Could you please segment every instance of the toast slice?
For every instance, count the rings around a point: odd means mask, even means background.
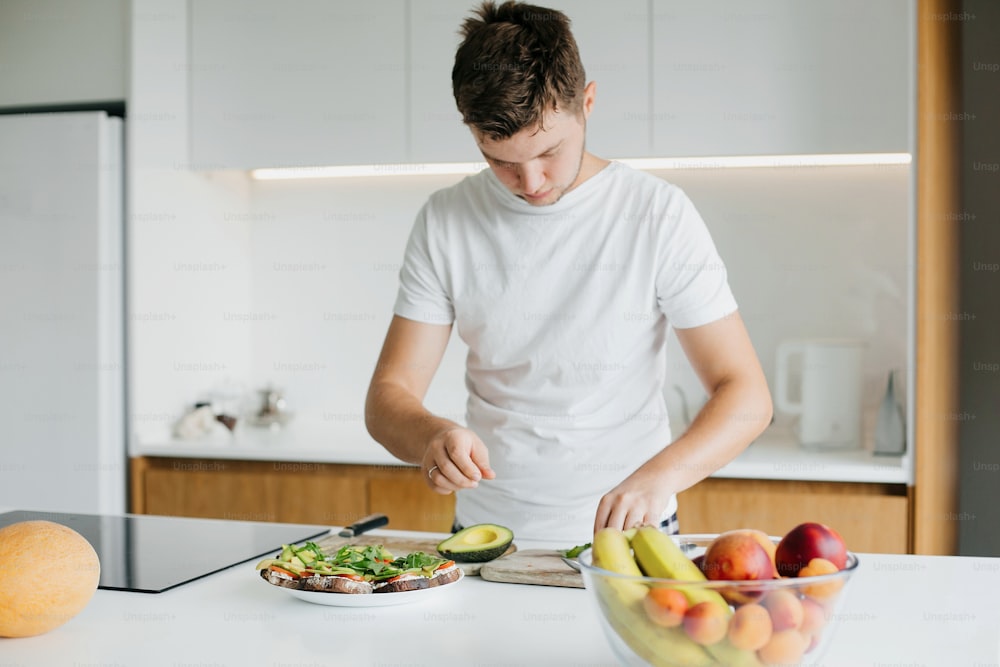
[[[346,577],[333,575],[313,575],[296,579],[270,569],[266,568],[260,571],[261,577],[273,585],[305,591],[356,594],[371,594],[375,590],[370,582],[354,580]]]
[[[374,593],[380,593],[400,592],[424,589],[448,584],[457,581],[463,574],[461,569],[457,565],[453,564],[435,571],[432,577],[414,574],[403,575],[392,580],[375,584]]]

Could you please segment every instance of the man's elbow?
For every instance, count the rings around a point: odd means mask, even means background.
[[[764,431],[773,422],[774,409],[771,394],[767,384],[766,379],[762,377],[757,383],[753,391],[753,405],[755,406],[753,411],[756,417],[754,420],[756,431],[755,437]]]

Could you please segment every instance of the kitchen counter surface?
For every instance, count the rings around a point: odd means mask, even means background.
[[[307,604],[260,580],[251,561],[158,595],[99,590],[87,608],[65,625],[37,638],[0,639],[3,665],[269,666],[484,667],[496,665],[534,667],[610,667],[617,664],[601,631],[596,608],[585,590],[486,582],[469,576],[447,593],[408,605],[374,608],[344,608]],[[847,593],[837,634],[822,664],[828,667],[911,665],[951,667],[996,665],[1000,659],[1000,611],[990,591],[1000,590],[1000,559],[860,554],[860,567]],[[520,548],[561,547],[566,545],[518,542]],[[383,534],[420,535],[381,530]]]
[[[375,465],[405,465],[368,437],[359,437],[352,432],[339,435],[335,432],[313,432],[292,427],[282,431],[243,429],[232,435],[225,433],[218,437],[192,441],[179,440],[133,444],[132,456],[252,460]],[[711,476],[726,478],[883,483],[910,483],[910,466],[908,458],[875,456],[865,449],[841,450],[813,450],[800,447],[790,432],[771,428],[735,460]]]

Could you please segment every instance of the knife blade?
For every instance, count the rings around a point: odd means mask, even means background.
[[[389,520],[385,514],[372,514],[361,519],[348,526],[344,527],[337,535],[348,538],[357,536],[363,533],[380,527],[388,524]]]

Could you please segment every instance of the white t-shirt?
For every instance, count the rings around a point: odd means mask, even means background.
[[[496,523],[510,527],[518,537],[563,541],[569,546],[589,541],[599,499],[672,440],[662,391],[665,378],[665,341],[668,325],[683,329],[713,322],[737,310],[725,270],[703,221],[683,191],[663,180],[614,162],[551,205],[537,208],[514,196],[488,169],[434,193],[419,213],[407,245],[394,313],[424,323],[453,324],[469,349],[466,363],[467,425],[485,442],[497,478],[457,493],[456,517],[459,524]],[[676,508],[675,496],[663,513],[668,517]]]

